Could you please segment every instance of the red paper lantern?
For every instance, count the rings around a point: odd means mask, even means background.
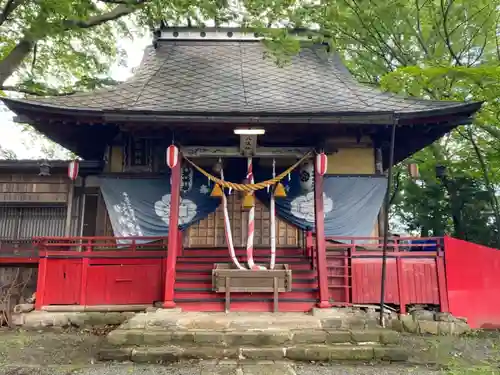
[[[419,177],[419,169],[417,164],[416,164],[413,163],[408,165],[408,170],[410,177],[414,179],[418,179]]]
[[[327,172],[327,155],[324,153],[322,152],[316,155],[316,160],[315,167],[318,174],[322,176]]]
[[[68,166],[68,176],[70,179],[70,180],[74,181],[77,179],[79,172],[79,162],[78,160],[74,160],[70,162]]]
[[[166,163],[170,168],[174,168],[177,164],[179,160],[179,149],[174,145],[172,145],[167,148],[166,153]]]

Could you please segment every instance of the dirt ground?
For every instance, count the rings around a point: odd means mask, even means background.
[[[135,366],[131,364],[100,364],[94,359],[104,337],[85,331],[36,332],[0,330],[0,374],[10,375],[45,374],[67,375],[72,374],[142,374],[175,374],[184,375],[205,373],[197,368],[198,364],[178,364],[171,366]],[[389,364],[369,364],[362,366],[331,364],[300,364],[295,367],[296,375],[319,374],[415,374],[484,375],[500,374],[500,332],[477,332],[461,337],[438,337],[404,336],[402,345],[412,352],[411,363],[402,367]]]

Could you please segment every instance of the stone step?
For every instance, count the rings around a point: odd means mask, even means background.
[[[291,346],[303,344],[370,344],[375,343],[383,345],[393,345],[399,343],[399,333],[395,331],[379,329],[352,330],[304,329],[287,330],[281,329],[271,329],[255,331],[249,330],[229,331],[202,329],[193,329],[185,330],[168,327],[155,326],[144,329],[137,328],[123,329],[119,328],[109,333],[107,337],[107,343],[112,346],[138,346],[142,345],[149,346],[176,345],[207,345],[226,348],[243,346],[248,347],[281,346]]]
[[[169,363],[184,360],[232,359],[241,360],[276,360],[311,361],[359,361],[364,362],[376,360],[391,361],[407,361],[408,355],[404,349],[396,346],[339,344],[339,345],[320,345],[313,345],[278,346],[262,347],[248,347],[244,346],[227,348],[210,345],[190,346],[180,346],[172,345],[166,346],[132,347],[114,347],[102,348],[99,352],[99,359],[105,361],[132,361],[136,363]]]
[[[185,312],[195,312],[220,313],[225,311],[225,300],[223,297],[217,300],[211,300],[207,301],[199,297],[196,299],[175,299],[176,304]],[[231,298],[231,305],[230,309],[231,313],[257,312],[266,313],[273,311],[273,306],[272,299],[261,300],[257,301],[253,299],[244,298],[236,301]],[[284,299],[280,297],[279,306],[279,312],[297,312],[304,313],[310,311],[317,303],[317,298],[305,299],[300,300],[288,298]]]

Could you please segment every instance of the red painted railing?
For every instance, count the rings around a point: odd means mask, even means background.
[[[142,251],[167,251],[167,237],[112,237],[108,236],[106,237],[35,237],[33,241],[37,249],[41,251],[90,252],[103,252],[110,251],[114,252],[118,251],[122,252],[127,251],[131,252]]]
[[[387,266],[385,298],[385,303],[399,306],[400,312],[405,313],[408,305],[421,304],[440,305],[442,311],[448,311],[444,259],[443,238],[435,238],[390,237],[387,249]],[[327,237],[327,270],[329,282],[329,292],[334,304],[377,304],[380,300],[383,245],[383,238],[375,237]]]

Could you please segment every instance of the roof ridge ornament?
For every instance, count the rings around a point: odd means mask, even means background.
[[[213,28],[193,27],[164,27],[159,30],[155,36],[157,41],[166,40],[201,40],[220,41],[224,40],[229,41],[259,41],[264,38],[258,33],[251,30],[246,30],[238,28],[219,28],[211,27]]]

